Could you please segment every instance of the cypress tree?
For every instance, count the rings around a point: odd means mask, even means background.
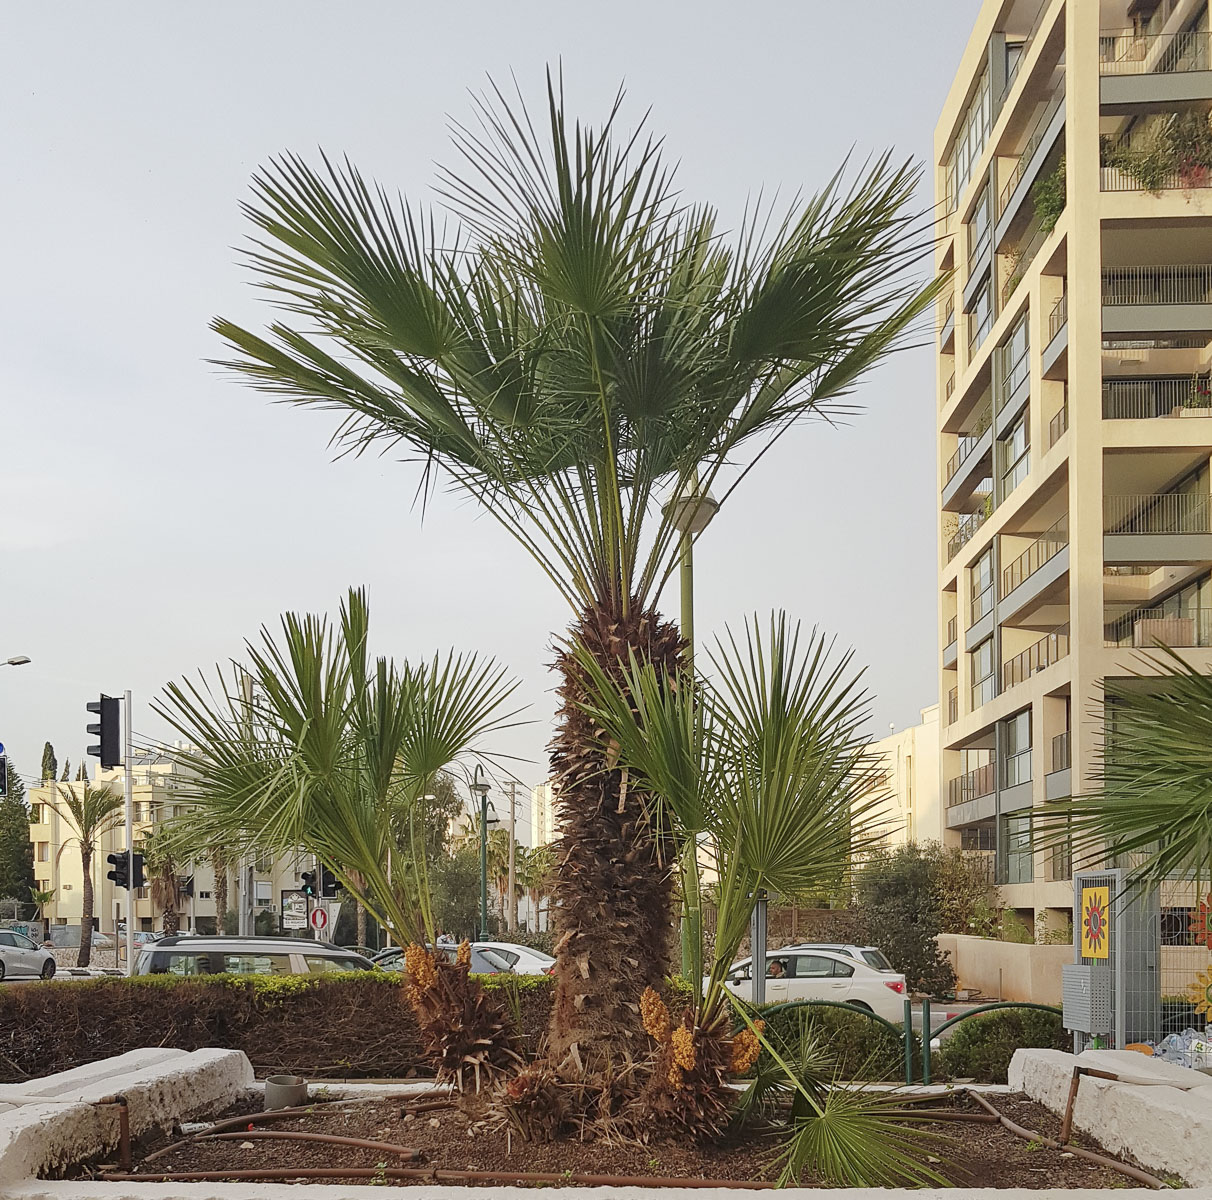
[[[34,881],[33,848],[30,836],[30,816],[24,784],[8,759],[7,766],[8,797],[0,801],[0,897],[12,897],[28,904]]]

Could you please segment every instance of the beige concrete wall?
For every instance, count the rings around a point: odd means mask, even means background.
[[[1005,942],[965,935],[943,934],[937,938],[939,946],[952,960],[960,988],[977,989],[982,997],[1061,1005],[1061,970],[1063,965],[1073,962],[1073,945],[1038,945]]]

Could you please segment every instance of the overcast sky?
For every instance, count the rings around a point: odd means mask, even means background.
[[[29,654],[33,665],[0,669],[0,736],[22,775],[36,774],[45,739],[76,764],[87,741],[85,703],[100,692],[135,691],[136,733],[161,734],[146,705],[166,681],[238,653],[243,639],[285,609],[332,610],[348,584],[369,586],[376,648],[403,658],[454,645],[499,656],[519,677],[534,723],[503,742],[527,784],[541,781],[553,707],[550,643],[568,615],[534,564],[468,502],[440,495],[423,518],[413,505],[417,471],[387,459],[332,462],[331,416],[276,406],[205,364],[220,349],[206,322],[217,312],[258,327],[269,311],[254,299],[232,249],[247,232],[237,207],[255,167],[280,150],[346,152],[368,176],[423,198],[448,150],[446,120],[469,115],[468,91],[512,71],[529,97],[540,100],[544,65],[562,59],[572,110],[595,121],[624,81],[633,118],[649,107],[688,198],[715,203],[730,226],[755,191],[817,189],[851,148],[927,158],[938,112],[979,5],[977,0],[810,0],[451,3],[219,0],[190,4],[91,2],[7,5],[0,57],[0,237],[4,240],[0,316],[0,552],[0,657]],[[877,734],[912,723],[936,695],[933,362],[924,346],[884,366],[860,391],[864,412],[846,429],[809,426],[790,434],[721,512],[696,552],[697,620],[701,636],[777,606],[837,634],[869,666]],[[676,585],[661,606],[677,614]]]

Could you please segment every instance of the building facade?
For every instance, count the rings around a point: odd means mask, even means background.
[[[531,827],[532,845],[536,847],[549,844],[557,839],[556,807],[556,799],[552,784],[548,782],[531,789]]]
[[[937,269],[951,277],[937,313],[940,646],[940,780],[948,841],[993,854],[1002,895],[1031,925],[1060,928],[1072,912],[1071,855],[1032,844],[1029,811],[1049,800],[1094,790],[1103,725],[1102,684],[1143,670],[1139,652],[1164,640],[1206,671],[1212,662],[1212,523],[1210,516],[1212,309],[1212,78],[1207,0],[985,0],[935,132]]]
[[[872,803],[871,817],[877,824],[885,846],[892,847],[912,843],[944,840],[942,808],[939,801],[940,791],[938,705],[921,709],[921,722],[872,743],[870,748],[877,772],[868,794],[860,799],[861,804]]]
[[[36,886],[39,891],[53,891],[55,897],[42,911],[48,926],[79,926],[82,912],[83,872],[79,842],[62,800],[69,790],[83,785],[64,781],[32,787],[28,790]],[[291,854],[280,859],[231,863],[228,879],[228,910],[245,929],[277,932],[281,891],[298,888],[300,870],[311,869],[311,861]],[[132,773],[135,847],[158,823],[187,812],[180,795],[187,779],[170,758],[156,753],[136,756]],[[117,888],[106,876],[112,868],[106,857],[126,848],[122,821],[99,839],[93,858],[94,916],[97,929],[112,935],[116,920],[126,921],[129,903],[127,890]],[[220,915],[216,911],[214,866],[209,860],[181,864],[178,879],[191,881],[192,894],[179,893],[177,907],[180,931],[216,933]],[[164,913],[154,908],[147,886],[134,893],[135,929],[146,931],[162,929]],[[124,787],[123,768],[106,771],[98,770],[92,786],[109,786],[121,798]]]

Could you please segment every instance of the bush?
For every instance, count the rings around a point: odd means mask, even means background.
[[[958,1023],[935,1057],[936,1074],[952,1078],[971,1078],[983,1083],[1006,1083],[1009,1063],[1015,1050],[1022,1048],[1072,1049],[1072,1038],[1062,1027],[1060,1014],[1034,1009],[1018,1008],[1000,1010],[968,1018]]]
[[[1045,234],[1050,233],[1055,226],[1066,205],[1066,160],[1062,155],[1054,172],[1037,180],[1031,190],[1035,213],[1038,219],[1040,231]]]
[[[764,1007],[761,1016],[766,1022],[765,1036],[776,1046],[805,1037],[815,1038],[835,1062],[840,1078],[879,1081],[904,1081],[904,1037],[862,1012],[813,1005],[780,1004]],[[919,1037],[914,1033],[913,1044],[915,1078],[919,1077],[921,1047]]]

